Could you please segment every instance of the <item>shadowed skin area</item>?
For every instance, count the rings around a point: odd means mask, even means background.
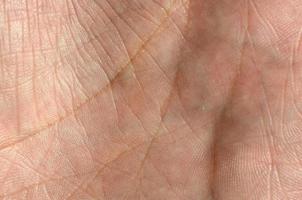
[[[301,2],[293,0],[88,0],[0,0],[0,199],[7,200],[94,200],[271,200],[288,200],[301,199],[302,193],[302,102],[301,34],[302,12]]]

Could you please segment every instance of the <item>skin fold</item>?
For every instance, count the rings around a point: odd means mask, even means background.
[[[94,200],[287,200],[302,199],[302,148],[301,144],[302,116],[301,47],[302,3],[295,0],[44,0],[0,0],[0,199],[7,200]]]

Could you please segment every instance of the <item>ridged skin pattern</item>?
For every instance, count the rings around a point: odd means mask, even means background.
[[[231,200],[302,200],[302,195],[302,48],[302,2],[296,0],[0,0],[0,199],[7,200]]]

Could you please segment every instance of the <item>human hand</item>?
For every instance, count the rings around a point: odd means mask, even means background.
[[[0,16],[0,195],[1,199],[95,199],[118,200],[122,199],[171,200],[196,200],[221,199],[225,200],[268,199],[299,199],[301,195],[300,187],[302,180],[301,173],[301,81],[300,52],[301,22],[299,2],[290,0],[283,1],[195,0],[123,0],[81,0],[25,1],[1,0]]]

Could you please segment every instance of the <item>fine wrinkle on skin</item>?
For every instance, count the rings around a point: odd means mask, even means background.
[[[25,133],[17,137],[15,137],[4,143],[0,144],[0,150],[4,150],[5,149],[16,145],[28,139],[33,137],[38,134],[43,132],[43,131],[48,129],[72,115],[77,113],[81,108],[99,96],[103,92],[108,90],[114,83],[114,82],[118,80],[120,76],[132,66],[132,62],[143,52],[145,48],[154,37],[161,33],[164,29],[164,27],[170,18],[170,15],[177,11],[177,9],[173,9],[173,11],[171,14],[171,10],[168,10],[169,15],[164,18],[160,24],[149,37],[147,40],[143,41],[140,47],[137,51],[129,60],[126,64],[119,68],[120,69],[115,76],[115,77],[110,80],[108,84],[103,87],[97,92],[78,105],[69,111],[64,115],[53,121],[49,122],[44,126],[43,126],[36,130],[29,133]]]
[[[290,87],[292,95],[293,95],[293,105],[296,112],[300,117],[302,120],[302,110],[298,108],[298,103],[296,95],[298,90],[297,82],[297,78],[296,76],[297,72],[295,68],[297,67],[297,64],[301,61],[298,59],[299,51],[301,50],[302,32],[302,27],[301,27],[298,33],[297,38],[294,42],[290,58],[289,73],[291,85],[293,87]]]
[[[166,114],[167,116],[169,106],[168,106],[172,98],[174,93],[174,89],[178,87],[175,87],[177,83],[177,79],[179,71],[180,70],[177,70],[175,78],[175,80],[173,83],[173,85],[169,94],[164,101],[160,108],[160,120],[159,124],[155,133],[152,137],[150,142],[146,149],[145,154],[145,155],[142,160],[140,169],[139,170],[137,173],[137,175],[138,177],[140,173],[141,174],[146,161],[147,160],[154,142],[155,142],[156,139],[160,137],[159,132],[162,127],[163,125],[164,127],[164,121]],[[140,178],[141,180],[141,177]]]
[[[40,14],[37,10],[39,5],[32,5],[32,2],[27,0],[17,3],[13,1],[4,1],[1,5],[1,10],[0,15],[2,20],[0,23],[1,29],[1,52],[0,56],[2,72],[3,76],[0,85],[0,92],[8,92],[16,87],[20,87],[38,77],[42,76],[46,76],[50,73],[48,69],[39,69],[38,67],[34,70],[35,74],[32,73],[32,63],[37,59],[32,56],[35,53],[37,57],[40,57],[42,52],[55,51],[52,47],[48,45],[51,41],[49,34],[49,30],[43,30],[41,24],[44,23],[51,24],[51,22],[42,22]],[[20,67],[20,79],[17,86],[12,81],[15,74],[11,73],[19,61],[13,61],[15,56],[18,56],[20,61],[22,60],[22,68]],[[54,20],[56,20],[58,15],[59,16],[63,15],[53,12]],[[48,37],[45,41],[43,37]],[[44,45],[42,47],[42,39]]]

